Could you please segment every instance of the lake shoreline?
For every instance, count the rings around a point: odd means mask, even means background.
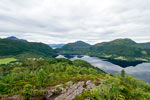
[[[59,55],[58,58],[67,58],[71,60],[74,60],[79,59],[84,60],[88,62],[92,65],[96,67],[101,69],[107,73],[113,75],[116,73],[119,73],[120,75],[121,70],[124,69],[127,75],[130,75],[150,83],[150,76],[149,78],[150,74],[150,63],[146,62],[127,62],[118,61],[114,60],[114,62],[104,58],[97,57],[93,57],[86,55]],[[122,65],[120,65],[121,62]],[[117,63],[119,62],[119,64]]]
[[[87,55],[80,55],[76,54],[72,55],[64,54],[66,55],[62,55],[66,57],[66,58],[70,58],[68,59],[75,57],[73,56],[78,56],[79,58],[83,56],[95,57],[105,60],[103,61],[108,61],[116,65],[118,65],[124,68],[128,67],[129,66],[134,66],[134,67],[139,64],[146,63],[150,63],[146,61],[135,60],[137,61],[130,61],[122,60],[118,60],[111,58],[102,57]]]

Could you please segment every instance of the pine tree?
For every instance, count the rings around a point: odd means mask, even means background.
[[[124,77],[125,77],[125,70],[123,68],[121,71],[121,76]]]

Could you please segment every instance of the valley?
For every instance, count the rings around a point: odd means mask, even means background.
[[[149,48],[148,44],[139,44],[129,39],[118,39],[110,42],[102,43],[91,45],[82,41],[78,41],[73,43],[66,44],[60,48],[52,49],[49,45],[42,43],[33,42],[29,42],[24,40],[15,38],[9,39],[0,39],[0,99],[5,100],[88,100],[86,99],[96,100],[143,100],[141,99],[149,100],[150,96],[150,83],[145,82],[150,82],[149,75],[150,72],[149,67]]]
[[[150,0],[0,0],[0,100],[150,100]]]

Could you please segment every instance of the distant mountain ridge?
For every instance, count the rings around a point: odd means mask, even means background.
[[[65,44],[47,44],[54,49],[58,48],[62,48]]]
[[[14,36],[9,36],[11,37],[7,37],[7,39],[16,40],[24,42],[29,42],[27,40],[21,39],[18,38]]]
[[[120,60],[131,61],[150,61],[150,43],[136,43],[136,42],[132,40],[127,38],[123,39],[117,39],[109,42],[105,42],[94,44],[96,45],[91,45],[83,41],[78,41],[73,43],[63,44],[51,44],[52,47],[57,49],[54,50],[48,45],[41,43],[32,42],[28,42],[25,40],[16,38],[16,37],[11,36],[6,39],[0,39],[0,56],[16,55],[26,53],[33,53],[39,55],[49,56],[53,56],[57,54],[72,55],[86,55],[100,57],[110,59]]]
[[[78,41],[74,43],[69,43],[65,45],[60,49],[56,52],[59,52],[61,54],[76,54],[87,55],[99,57],[108,58],[119,60],[123,60],[130,61],[128,60],[132,61],[130,60],[136,61],[134,60],[143,61],[150,61],[150,52],[149,43],[144,44],[137,43],[130,39],[126,38],[124,39],[118,39],[108,42],[98,43],[94,45],[90,45],[84,42],[78,42]]]

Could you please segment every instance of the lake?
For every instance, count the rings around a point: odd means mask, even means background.
[[[134,62],[128,63],[130,62],[126,63],[128,62],[120,62],[119,65],[117,60],[117,62],[108,60],[106,59],[95,57],[86,56],[76,55],[71,55],[67,56],[63,55],[59,55],[59,56],[56,57],[59,58],[67,58],[71,60],[80,59],[84,60],[90,63],[90,64],[103,70],[106,72],[111,74],[120,73],[121,70],[124,69],[126,73],[126,74],[131,75],[137,78],[144,80],[146,82],[150,82],[150,63],[138,62],[136,62],[132,63]],[[124,64],[125,64],[125,66],[121,66]]]

